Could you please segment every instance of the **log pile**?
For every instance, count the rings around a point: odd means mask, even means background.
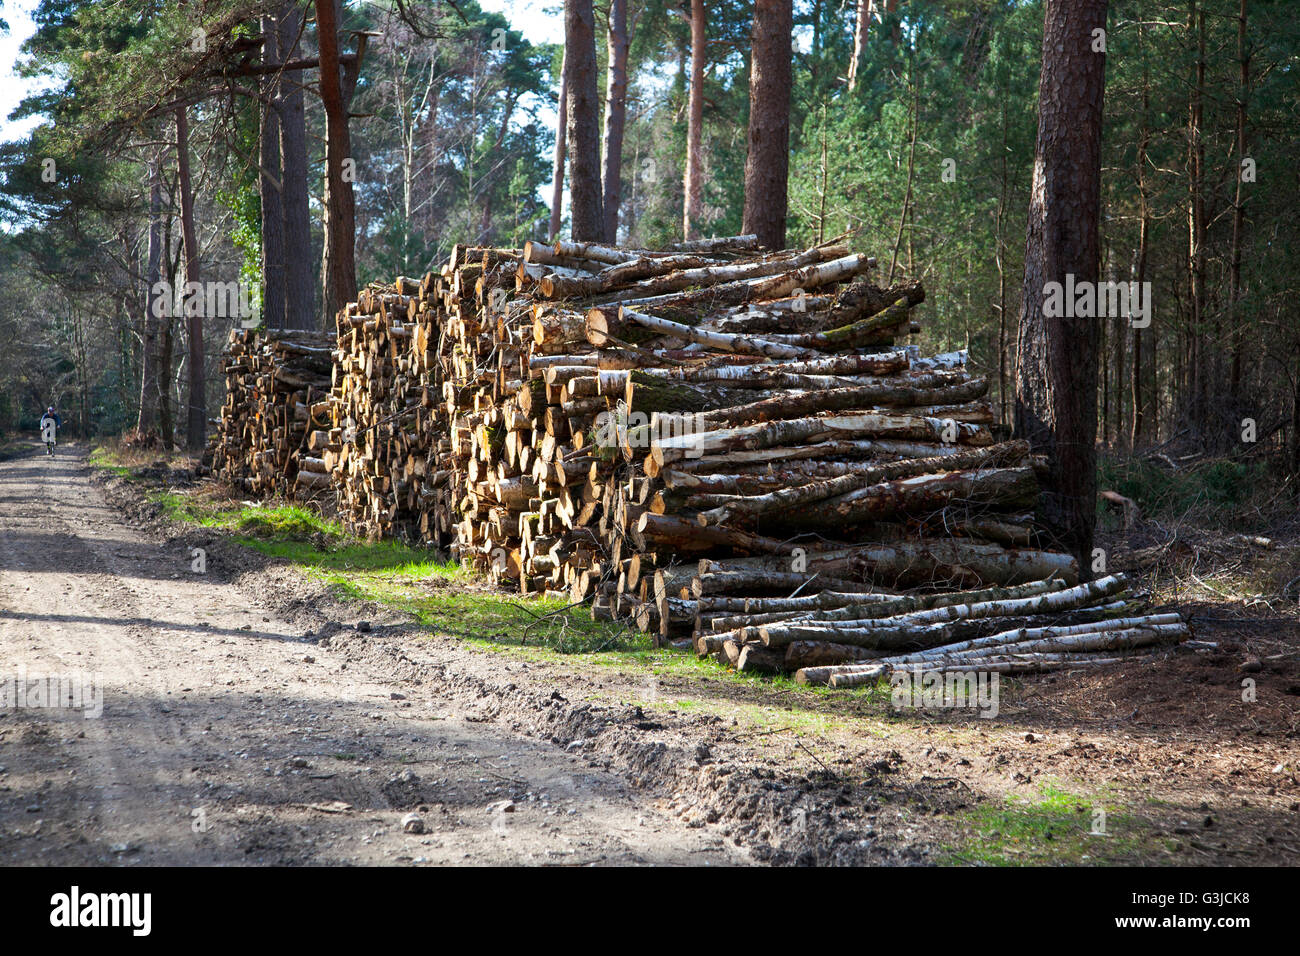
[[[593,617],[627,619],[656,638],[745,670],[794,672],[803,681],[851,687],[923,661],[953,667],[975,660],[1006,672],[1053,667],[1187,636],[1181,621],[1140,613],[1120,577],[1082,585],[1075,560],[1046,546],[1033,521],[1041,463],[994,422],[984,379],[967,371],[964,351],[926,357],[907,341],[926,293],[916,282],[881,288],[870,276],[875,260],[837,244],[777,253],[757,252],[752,235],[692,242],[655,252],[564,241],[515,250],[459,246],[437,273],[369,287],[337,317],[328,421],[301,431],[296,473],[331,474],[341,516],[352,533],[442,547],[499,583],[591,604]],[[250,395],[260,346],[232,355],[229,396]]]
[[[328,422],[333,336],[305,331],[279,332],[254,329],[233,329],[222,359],[227,392],[210,440],[212,473],[238,490],[260,497],[311,498],[330,492],[331,478],[326,462],[308,446],[308,436]]]
[[[713,616],[710,632],[695,638],[698,653],[715,655],[742,670],[793,672],[797,681],[840,688],[871,684],[901,669],[1019,673],[1114,662],[1123,652],[1179,642],[1191,635],[1178,613],[1144,614],[1123,575],[1109,575],[1073,587],[1057,577],[1006,588],[917,594],[865,602],[850,594],[801,607]]]
[[[348,532],[371,539],[401,538],[417,544],[446,545],[451,525],[432,521],[447,479],[429,470],[430,449],[446,439],[447,425],[444,404],[440,401],[441,377],[435,354],[443,316],[439,307],[439,277],[430,275],[421,280],[399,277],[390,285],[371,284],[336,317],[337,330],[330,430],[313,437],[333,475],[340,518]]]
[[[1033,525],[1039,463],[995,426],[983,379],[966,372],[964,352],[926,358],[901,342],[916,326],[912,311],[925,297],[919,284],[880,289],[867,276],[873,261],[836,245],[773,255],[753,255],[744,236],[700,248],[651,253],[578,243],[528,244],[522,254],[474,251],[443,298],[450,317],[443,359],[454,449],[438,466],[453,473],[459,503],[458,554],[529,592],[564,591],[573,602],[590,601],[597,617],[628,617],[663,641],[695,648],[742,669],[801,670],[807,660],[826,666],[864,660],[861,647],[845,652],[827,635],[868,617],[951,606],[972,588],[1007,601],[1078,584],[1075,559],[1043,547]],[[1020,614],[1015,627],[1086,624],[1121,612],[1163,637],[1182,632],[1139,617],[1113,597],[1100,611],[1086,602],[1062,612],[1053,598],[1039,614]],[[808,625],[794,652],[766,644],[754,626],[808,615],[831,622],[820,631]],[[987,638],[991,624],[949,631]],[[1040,640],[1079,636],[1030,630]]]

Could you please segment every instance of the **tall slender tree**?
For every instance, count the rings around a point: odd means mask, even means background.
[[[604,241],[611,243],[617,242],[621,185],[621,166],[625,127],[628,83],[628,54],[631,38],[628,16],[628,0],[610,0],[607,34],[607,77],[603,147],[603,193],[602,202]]]
[[[743,231],[758,235],[760,244],[771,249],[784,248],[788,202],[789,136],[792,69],[793,0],[755,0],[751,40],[752,50],[749,96],[750,106],[745,171]]]
[[[149,446],[161,438],[159,420],[161,396],[167,384],[160,377],[161,366],[160,315],[162,310],[157,307],[158,285],[161,279],[163,249],[162,186],[159,158],[149,162],[149,220],[145,272],[144,316],[142,325],[141,374],[140,402],[136,428],[136,440]]]
[[[1039,97],[1039,120],[1027,229],[1025,269],[1019,331],[1015,431],[1049,462],[1041,515],[1085,570],[1091,568],[1095,519],[1098,343],[1098,318],[1074,315],[1075,308],[1045,308],[1050,283],[1097,283],[1099,273],[1100,157],[1105,64],[1104,33],[1108,0],[1046,0]]]
[[[857,0],[854,33],[854,42],[847,75],[847,84],[850,91],[855,89],[866,51],[866,45],[869,38],[870,26],[874,5],[873,0]]]
[[[355,252],[355,200],[351,179],[346,173],[345,164],[352,160],[344,76],[339,44],[339,17],[338,0],[316,0],[320,74],[319,84],[326,120],[326,161],[325,194],[323,203],[325,235],[322,268],[322,299],[323,323],[328,326],[336,313],[356,297]]]
[[[599,135],[599,106],[597,92],[597,69],[595,47],[594,13],[591,0],[565,0],[565,84],[567,96],[567,127],[572,238],[578,241],[600,241],[604,236]]]
[[[273,15],[267,14],[261,18],[262,46],[262,63],[267,72],[260,78],[259,129],[259,174],[258,178],[261,215],[262,311],[264,323],[270,328],[284,329],[286,318],[285,260],[285,223],[282,199],[281,133],[280,126],[280,78],[277,72],[281,64],[277,21]]]
[[[691,0],[690,28],[691,32],[690,83],[689,87],[686,162],[684,186],[683,234],[685,239],[699,238],[699,222],[703,215],[703,156],[702,139],[705,67],[707,44],[707,29],[704,0]]]
[[[189,153],[189,125],[187,107],[181,105],[175,111],[177,178],[182,234],[185,292],[182,298],[188,345],[187,359],[188,383],[186,445],[192,450],[200,450],[205,444],[207,419],[206,406],[206,367],[203,342],[203,320],[206,303],[201,284],[201,274]]]
[[[559,236],[562,220],[562,206],[567,150],[567,120],[568,106],[566,77],[567,71],[567,49],[561,64],[558,100],[558,119],[554,150],[553,174],[549,229],[549,239],[553,241]]]
[[[279,111],[281,175],[281,204],[284,223],[283,238],[284,260],[285,327],[291,329],[310,329],[317,326],[312,259],[308,181],[308,162],[302,70],[284,68],[281,73]],[[290,64],[298,59],[301,34],[303,30],[303,12],[297,0],[287,0],[277,20],[278,45],[281,63]]]

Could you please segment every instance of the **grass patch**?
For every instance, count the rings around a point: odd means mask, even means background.
[[[1241,462],[1228,459],[1204,459],[1177,470],[1172,470],[1153,461],[1139,458],[1102,457],[1098,463],[1098,487],[1114,490],[1138,503],[1144,516],[1169,518],[1188,516],[1207,520],[1245,512],[1277,491],[1263,462]],[[1101,520],[1118,520],[1098,513]]]
[[[983,804],[961,814],[957,820],[964,832],[963,845],[945,847],[944,864],[1023,865],[1101,864],[1131,860],[1145,848],[1153,847],[1146,838],[1150,827],[1140,819],[1094,799],[1069,792],[1053,784],[1041,784],[1037,798],[1028,799],[1012,794],[1001,804]]]
[[[345,571],[329,570],[318,573],[340,596],[380,603],[409,613],[423,626],[438,633],[454,635],[493,648],[541,649],[564,654],[594,654],[649,647],[650,639],[619,624],[593,621],[586,607],[569,608],[561,599],[515,597],[496,591],[470,587],[471,577],[458,566],[427,562],[368,570],[352,567]]]
[[[649,639],[620,625],[592,621],[586,607],[566,608],[561,600],[516,597],[476,586],[473,577],[457,564],[437,560],[431,552],[393,541],[367,542],[347,535],[338,523],[301,506],[282,502],[254,503],[202,497],[195,494],[156,490],[150,497],[173,519],[229,533],[236,542],[267,556],[293,564],[343,598],[377,603],[409,613],[424,627],[491,646],[546,649],[568,655],[649,647]]]
[[[108,446],[99,445],[92,449],[89,456],[89,463],[96,469],[110,473],[120,478],[128,480],[136,480],[136,476],[132,472],[132,467],[121,463]]]
[[[138,447],[127,444],[121,438],[111,437],[97,440],[90,450],[89,463],[94,467],[128,480],[143,480],[149,477],[145,472],[153,469],[166,468],[175,462],[189,459],[184,452],[167,452],[160,448]]]
[[[881,716],[889,700],[889,683],[845,691],[796,684],[789,676],[734,672],[713,662],[667,648],[653,648],[651,638],[620,622],[592,621],[588,606],[568,607],[563,599],[518,596],[490,588],[458,564],[441,561],[431,552],[397,542],[370,542],[350,537],[338,523],[296,503],[238,501],[208,484],[182,489],[153,489],[148,496],[173,520],[223,532],[235,542],[274,559],[294,565],[342,599],[374,603],[404,612],[429,631],[461,638],[492,652],[541,661],[565,654],[568,667],[619,668],[667,680],[678,678],[699,689],[701,677],[726,682],[731,688],[716,700],[705,694],[701,709],[731,717],[744,709],[748,724],[822,733],[834,722]],[[739,703],[734,695],[748,687],[763,695],[764,704]],[[838,714],[808,711],[809,704],[833,701]]]

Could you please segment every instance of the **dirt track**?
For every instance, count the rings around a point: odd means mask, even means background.
[[[103,716],[88,720],[80,710],[0,707],[0,864],[396,864],[427,863],[629,864],[735,864],[748,858],[717,833],[687,826],[640,800],[618,776],[588,766],[576,748],[515,735],[417,678],[395,679],[389,667],[368,668],[318,644],[301,620],[240,589],[212,555],[206,573],[194,573],[188,548],[156,543],[124,523],[89,476],[81,449],[64,445],[52,460],[33,449],[0,467],[0,681],[25,668],[28,678],[76,672],[103,683]],[[428,833],[404,834],[399,821],[410,811],[420,812]],[[395,622],[375,617],[375,632]]]

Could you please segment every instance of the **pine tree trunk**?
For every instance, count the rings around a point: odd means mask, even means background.
[[[707,30],[703,0],[691,0],[691,67],[688,106],[687,151],[684,190],[683,237],[686,241],[700,237],[699,224],[703,214],[703,159],[702,154],[703,88],[706,54]]]
[[[757,235],[760,245],[773,250],[784,249],[788,198],[789,132],[792,60],[792,0],[755,0],[750,81],[750,108],[744,194],[743,233]]]
[[[161,364],[160,318],[158,314],[156,285],[160,282],[164,239],[161,215],[161,174],[158,160],[150,163],[150,219],[145,273],[146,291],[144,299],[143,344],[142,354],[140,406],[136,429],[137,440],[149,445],[160,438],[159,415],[161,391],[164,386],[159,377]]]
[[[1143,56],[1142,123],[1136,163],[1139,198],[1139,235],[1135,278],[1140,290],[1146,280],[1151,219],[1146,174],[1147,152],[1150,140],[1149,115],[1149,72]],[[1143,370],[1143,329],[1134,325],[1132,364],[1130,379],[1132,415],[1130,435],[1130,448],[1136,450],[1144,435]],[[1139,56],[1144,54],[1144,24],[1138,23],[1138,42]],[[1151,342],[1154,360],[1154,336]]]
[[[317,329],[317,314],[315,306],[315,283],[311,266],[312,250],[308,185],[308,162],[302,70],[285,71],[281,76],[280,101],[281,201],[283,217],[285,316],[285,328],[304,330]],[[285,5],[277,22],[279,51],[282,63],[297,59],[299,36],[302,30],[302,12],[294,2]]]
[[[1235,405],[1240,393],[1242,369],[1242,318],[1238,313],[1242,290],[1242,252],[1245,230],[1243,172],[1240,165],[1247,156],[1247,108],[1250,86],[1250,54],[1247,42],[1247,0],[1240,0],[1238,23],[1237,48],[1240,74],[1236,113],[1236,184],[1234,197],[1230,260],[1229,301],[1230,315],[1233,330],[1231,352],[1230,394]]]
[[[1189,416],[1191,424],[1200,438],[1204,437],[1208,409],[1206,392],[1207,386],[1202,324],[1205,317],[1206,298],[1205,285],[1205,233],[1203,108],[1205,73],[1205,12],[1193,1],[1189,6],[1188,35],[1196,38],[1196,58],[1193,65],[1189,96],[1188,119],[1188,265],[1190,319],[1187,379],[1189,383]]]
[[[320,54],[320,91],[326,119],[326,168],[324,206],[324,245],[322,261],[322,321],[327,328],[333,321],[335,314],[356,298],[355,255],[355,199],[351,182],[345,174],[345,162],[351,158],[350,135],[338,40],[339,24],[337,0],[315,0]]]
[[[562,219],[562,204],[566,162],[568,97],[567,96],[567,47],[561,67],[558,108],[558,118],[554,153],[552,197],[548,238],[553,243],[559,235]]]
[[[601,241],[604,231],[601,203],[601,184],[599,128],[599,107],[597,93],[597,64],[595,50],[594,14],[591,0],[565,0],[565,28],[566,32],[565,81],[568,102],[567,127],[571,215],[571,238],[577,241]]]
[[[602,208],[604,220],[604,242],[617,243],[621,185],[621,165],[626,119],[626,102],[628,81],[627,62],[630,39],[627,18],[627,0],[611,0],[607,41],[608,54],[603,173],[603,191]]]
[[[259,145],[259,192],[261,207],[262,318],[268,328],[281,329],[285,328],[286,312],[284,229],[285,225],[282,202],[282,170],[280,152],[280,121],[279,117],[280,81],[273,71],[262,78],[261,86]],[[262,65],[273,70],[279,63],[278,37],[275,19],[268,15],[260,18],[263,37]]]
[[[1024,285],[1020,321],[1015,433],[1048,459],[1049,474],[1044,483],[1043,518],[1085,569],[1090,567],[1095,517],[1095,454],[1098,347],[1098,323],[1094,317],[1044,316],[1045,284],[1065,281],[1068,273],[1078,282],[1097,282],[1099,271],[1100,145],[1105,56],[1092,50],[1094,29],[1105,27],[1107,0],[1048,0],[1046,6],[1037,139],[1026,245]]]
[[[871,15],[874,4],[872,0],[857,0],[857,5],[853,49],[847,75],[848,90],[853,91],[856,87],[857,79],[860,72],[869,35]]]

